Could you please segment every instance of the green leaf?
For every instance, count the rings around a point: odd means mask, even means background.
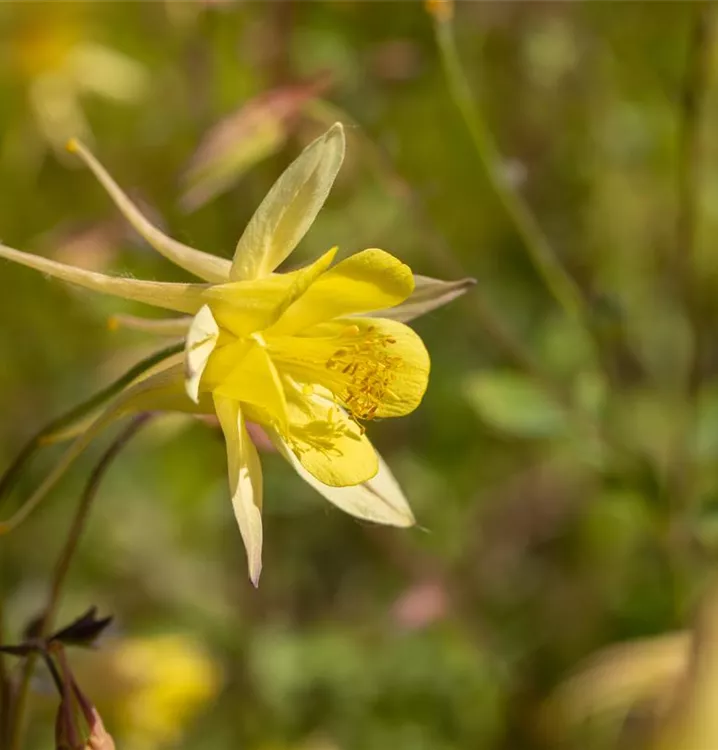
[[[472,376],[466,383],[465,392],[469,401],[486,423],[499,430],[518,437],[530,438],[553,437],[566,434],[567,422],[565,413],[559,405],[544,393],[540,386],[527,377],[519,374],[507,371],[493,371]]]

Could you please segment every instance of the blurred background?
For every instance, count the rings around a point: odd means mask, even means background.
[[[718,349],[712,335],[718,316],[715,232],[718,228],[718,53],[709,3],[463,2],[454,7],[454,39],[474,104],[474,140],[450,92],[434,31],[452,11],[448,4],[414,2],[169,0],[150,3],[1,3],[0,8],[0,235],[6,244],[84,267],[147,278],[186,279],[131,232],[90,173],[62,149],[68,137],[79,134],[152,219],[181,241],[230,258],[239,235],[268,188],[299,150],[337,119],[347,128],[347,159],[325,208],[291,263],[301,263],[336,244],[344,255],[375,245],[394,253],[420,273],[447,279],[474,276],[479,284],[463,298],[415,322],[432,355],[432,379],[422,407],[408,418],[370,425],[370,434],[405,489],[419,522],[411,531],[376,527],[346,516],[315,495],[277,455],[265,455],[265,567],[258,591],[247,580],[245,555],[228,498],[224,445],[217,428],[186,417],[159,417],[136,438],[108,472],[67,582],[58,622],[67,623],[93,604],[116,619],[97,651],[70,654],[78,682],[98,706],[120,747],[277,750],[610,748],[632,731],[645,739],[688,672],[692,619],[718,550]],[[0,463],[6,467],[31,434],[117,377],[157,347],[148,335],[107,326],[113,313],[146,311],[0,264]],[[14,643],[46,601],[48,581],[83,485],[111,435],[92,447],[28,523],[0,541],[0,581],[6,642]],[[48,678],[37,670],[28,748],[49,747],[57,700]],[[538,227],[575,286],[557,300],[525,246]],[[59,453],[48,446],[0,508],[2,518],[37,486]],[[537,225],[523,234],[506,205],[505,190],[529,206]],[[502,159],[481,147],[488,127]],[[21,663],[5,659],[13,677]]]

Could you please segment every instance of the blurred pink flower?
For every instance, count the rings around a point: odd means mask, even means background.
[[[443,585],[435,581],[425,581],[416,584],[407,589],[395,602],[392,608],[392,617],[397,624],[404,629],[411,630],[421,629],[445,617],[449,608],[448,597]]]

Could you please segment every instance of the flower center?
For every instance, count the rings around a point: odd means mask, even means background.
[[[325,363],[326,369],[338,374],[343,382],[343,388],[337,395],[356,418],[368,420],[373,418],[379,406],[386,396],[402,362],[401,358],[391,354],[391,348],[397,341],[392,337],[378,334],[373,327],[367,328],[364,333],[360,333],[358,327],[354,326],[347,332],[350,342],[335,351]]]
[[[391,390],[391,385],[402,365],[402,358],[392,354],[392,347],[397,343],[393,337],[380,333],[372,326],[361,328],[357,325],[348,325],[340,335],[328,338],[308,337],[283,337],[268,341],[269,352],[273,359],[282,369],[303,382],[323,385],[331,391],[334,397],[346,407],[355,419],[369,420],[374,417],[379,407]]]

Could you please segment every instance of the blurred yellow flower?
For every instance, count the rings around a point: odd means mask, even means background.
[[[72,135],[89,138],[91,132],[83,111],[81,100],[84,95],[93,94],[106,99],[122,102],[134,102],[146,92],[147,73],[139,63],[125,55],[88,39],[88,30],[79,11],[62,5],[55,13],[50,5],[45,12],[34,12],[11,38],[7,51],[9,66],[26,87],[28,102],[40,134],[53,148],[60,149]]]
[[[177,741],[202,708],[219,692],[222,680],[220,669],[198,642],[185,634],[164,634],[156,636],[118,641],[110,650],[113,669],[119,681],[126,683],[128,689],[117,699],[112,715],[117,725],[117,736],[122,738],[128,747],[150,749]]]
[[[337,249],[332,249],[304,269],[278,274],[273,271],[288,257],[309,228],[327,197],[344,157],[344,130],[338,122],[304,150],[272,187],[239,240],[233,261],[209,255],[169,238],[149,223],[89,151],[75,140],[69,145],[89,166],[133,226],[160,253],[208,283],[165,283],[106,276],[0,246],[0,256],[84,287],[190,315],[160,323],[162,332],[184,337],[185,355],[168,359],[162,369],[130,387],[73,449],[76,454],[98,428],[119,414],[130,410],[165,409],[217,414],[226,439],[233,508],[248,555],[250,578],[256,586],[261,570],[262,534],[262,474],[258,454],[247,430],[247,421],[260,424],[278,449],[303,478],[337,506],[357,517],[398,526],[412,525],[414,518],[398,485],[366,437],[361,421],[405,415],[418,407],[428,383],[429,357],[419,337],[403,322],[456,296],[467,288],[466,280],[452,284],[423,278],[414,299],[415,281],[409,267],[381,249],[366,249],[330,267]]]
[[[222,688],[223,678],[221,667],[196,638],[184,632],[172,632],[138,637],[108,639],[98,651],[73,652],[72,661],[74,674],[86,693],[98,707],[121,748],[130,747],[136,750],[153,750],[178,741]]]

